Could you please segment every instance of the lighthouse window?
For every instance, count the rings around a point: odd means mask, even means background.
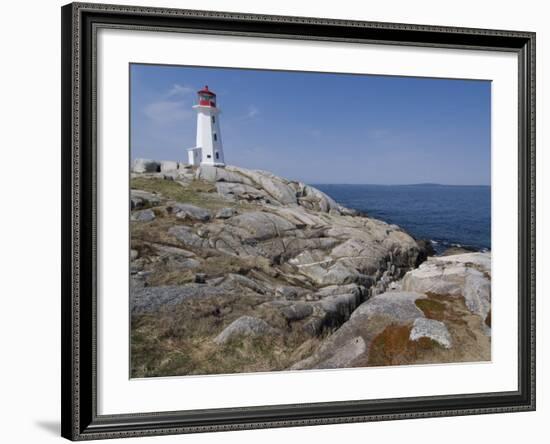
[[[215,124],[215,116],[212,116],[212,123]]]
[[[209,154],[208,153],[207,158],[211,158],[211,155]]]
[[[215,154],[216,159],[219,159],[219,154],[217,151]]]
[[[217,135],[215,132],[213,135],[214,141],[217,141]]]

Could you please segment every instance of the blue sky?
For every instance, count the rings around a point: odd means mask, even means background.
[[[226,163],[242,167],[268,170],[278,175],[310,183],[406,184],[427,182],[463,185],[490,185],[490,81],[480,81],[254,70],[148,65],[132,64],[130,68],[131,78],[131,157],[136,158],[187,160],[186,148],[195,146],[196,116],[192,107],[196,100],[196,91],[206,84],[218,95],[218,105],[221,110],[220,123]]]

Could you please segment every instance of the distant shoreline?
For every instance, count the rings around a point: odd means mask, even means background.
[[[311,186],[369,186],[392,187],[483,187],[490,188],[491,185],[475,185],[467,184],[469,185],[451,184],[428,183],[408,184],[384,184],[362,183],[334,183],[304,182]]]

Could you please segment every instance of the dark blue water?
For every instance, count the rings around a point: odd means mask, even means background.
[[[477,250],[489,250],[491,246],[490,228],[491,224],[491,187],[485,186],[407,185],[335,185],[323,184],[314,186],[329,195],[340,204],[366,213],[371,216],[400,226],[417,239],[430,239],[435,249],[439,254],[451,246],[460,246]]]

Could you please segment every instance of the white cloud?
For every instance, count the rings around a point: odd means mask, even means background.
[[[174,84],[170,90],[169,90],[165,96],[166,97],[168,98],[173,97],[179,97],[186,96],[190,94],[195,92],[195,89],[191,87],[183,85],[178,84]]]
[[[189,104],[183,101],[174,101],[160,100],[162,101],[152,102],[144,107],[143,111],[146,116],[157,124],[170,124],[187,120],[192,117],[193,113]]]
[[[174,84],[168,91],[162,94],[159,99],[148,104],[143,108],[143,112],[149,119],[158,124],[162,124],[166,125],[187,120],[193,116],[191,101],[187,98],[190,94],[194,93],[195,89],[186,85]]]

